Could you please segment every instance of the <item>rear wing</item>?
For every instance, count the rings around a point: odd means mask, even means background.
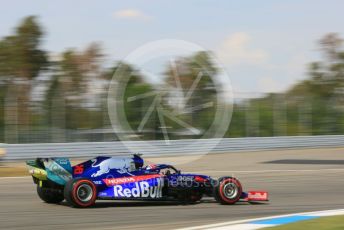
[[[70,162],[68,158],[38,158],[34,160],[25,161],[29,169],[29,173],[31,174],[34,179],[34,181],[42,181],[49,180],[57,184],[61,185],[65,185],[68,180],[72,179],[72,167]]]

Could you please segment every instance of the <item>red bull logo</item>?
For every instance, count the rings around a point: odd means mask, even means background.
[[[114,191],[114,197],[129,198],[162,198],[163,179],[159,178],[158,177],[155,181],[154,186],[150,185],[151,184],[147,181],[134,182],[133,185],[135,186],[128,188],[130,187],[125,187],[121,185],[116,185],[113,187]]]

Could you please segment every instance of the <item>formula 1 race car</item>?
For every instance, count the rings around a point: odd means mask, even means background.
[[[184,203],[193,203],[201,200],[203,196],[214,197],[216,201],[222,204],[234,204],[239,201],[251,202],[262,201],[268,201],[268,193],[265,191],[255,191],[243,192],[242,186],[237,178],[231,177],[222,177],[217,180],[205,175],[193,174],[184,174],[172,166],[167,164],[159,164],[143,166],[144,162],[140,155],[135,154],[127,157],[110,157],[100,156],[76,165],[72,167],[68,158],[38,158],[35,160],[26,161],[34,182],[37,186],[37,192],[39,197],[44,201],[48,203],[59,203],[66,199],[67,203],[74,207],[88,207],[94,205],[96,200],[173,200],[180,201]]]

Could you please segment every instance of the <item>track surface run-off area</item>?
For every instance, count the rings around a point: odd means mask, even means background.
[[[44,204],[36,195],[36,189],[30,177],[20,178],[0,178],[0,229],[55,229],[59,228],[70,229],[163,229],[171,229],[260,217],[301,212],[344,208],[344,148],[324,149],[284,150],[259,152],[245,152],[214,154],[204,156],[188,163],[176,166],[184,172],[192,172],[209,175],[216,177],[225,176],[234,176],[240,179],[245,190],[268,190],[270,194],[270,202],[266,204],[238,204],[230,206],[221,205],[208,198],[199,203],[190,205],[184,205],[172,202],[150,202],[100,201],[96,203],[95,207],[86,209],[77,209],[68,207],[65,202],[59,205]],[[184,157],[169,157],[149,158],[149,162],[162,163],[174,162]]]

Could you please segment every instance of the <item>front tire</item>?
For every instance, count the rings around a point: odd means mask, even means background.
[[[230,177],[224,177],[219,179],[217,184],[214,188],[214,197],[216,200],[218,202],[225,205],[231,205],[236,203],[240,198],[242,194],[242,188],[241,184],[238,179]]]
[[[42,200],[47,203],[52,203],[56,204],[62,202],[64,199],[63,191],[61,190],[54,189],[43,187],[39,187],[41,186],[37,185],[37,193],[41,200]]]
[[[83,178],[76,178],[67,182],[64,189],[64,196],[67,202],[74,207],[81,208],[85,208],[94,205],[95,201],[97,197],[97,190],[95,184],[91,181],[87,179]]]

